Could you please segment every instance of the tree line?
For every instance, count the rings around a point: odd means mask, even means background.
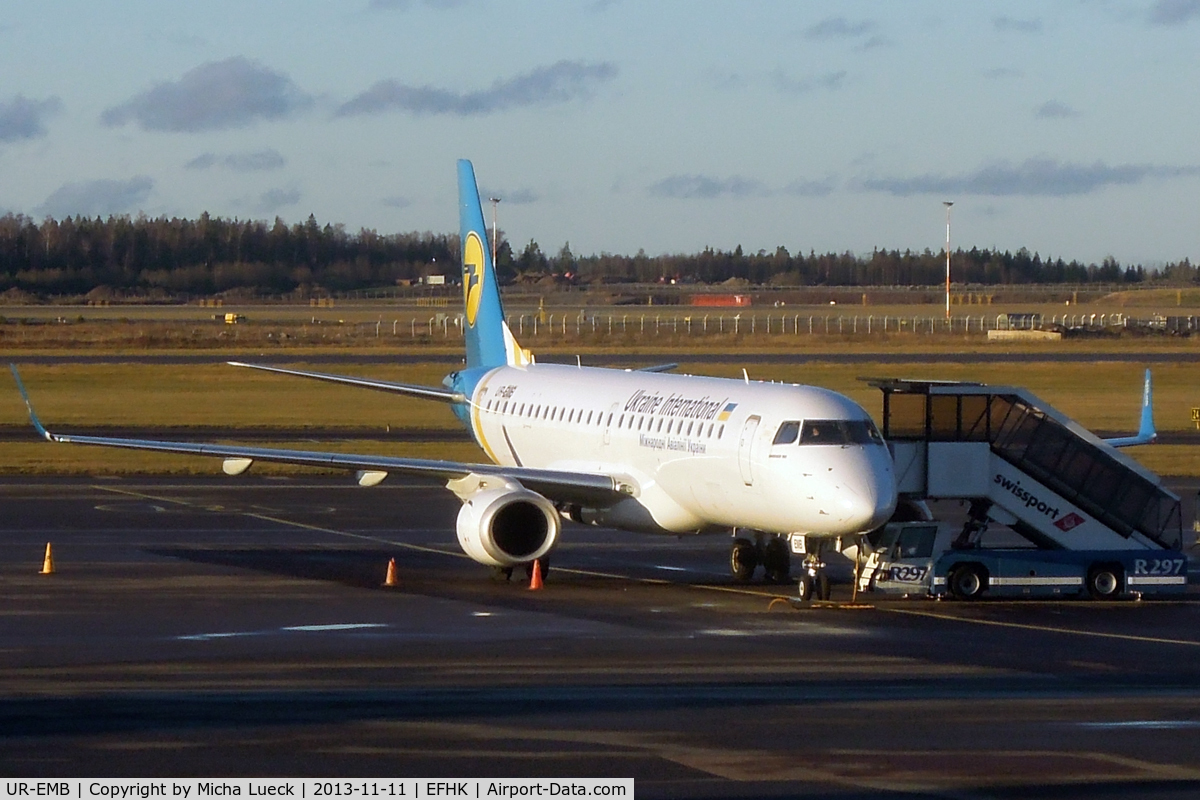
[[[100,287],[129,294],[204,296],[235,290],[266,295],[311,294],[393,286],[436,273],[458,280],[458,235],[429,233],[382,234],[365,228],[350,234],[343,225],[319,224],[314,217],[288,227],[279,217],[272,222],[201,216],[197,219],[132,217],[44,219],[40,223],[20,214],[0,216],[0,292],[17,291],[43,296],[84,295]],[[789,286],[818,285],[857,286],[938,285],[944,278],[944,252],[876,249],[871,254],[790,252],[784,247],[753,253],[708,248],[696,254],[574,255],[568,242],[553,255],[546,255],[533,239],[517,253],[501,231],[496,264],[501,281],[536,280],[576,283],[671,282],[715,284],[735,279],[755,284]],[[972,248],[951,253],[954,282],[978,284],[1061,283],[1135,283],[1152,279],[1181,283],[1200,282],[1200,274],[1187,259],[1152,271],[1107,258],[1099,264],[1045,257],[1022,248],[1015,252]]]

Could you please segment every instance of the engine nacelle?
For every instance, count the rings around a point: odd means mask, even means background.
[[[511,567],[543,557],[555,546],[561,529],[558,511],[545,497],[525,489],[495,488],[477,492],[464,500],[457,519],[457,537],[464,552],[479,563],[496,567]]]

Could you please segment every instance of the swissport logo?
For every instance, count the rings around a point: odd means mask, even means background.
[[[1038,512],[1047,516],[1052,520],[1057,520],[1059,515],[1059,509],[1052,506],[1022,486],[1020,480],[1012,481],[997,473],[994,477],[994,483],[1009,492],[1028,508],[1033,508]]]
[[[1054,522],[1053,524],[1063,532],[1067,532],[1084,523],[1085,519],[1075,512],[1071,512]]]

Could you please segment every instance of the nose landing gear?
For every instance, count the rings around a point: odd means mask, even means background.
[[[821,600],[829,600],[831,591],[828,577],[825,571],[825,563],[821,557],[821,553],[824,547],[824,541],[819,538],[808,537],[806,551],[802,567],[803,571],[799,581],[799,591],[800,599],[806,601],[814,599]]]

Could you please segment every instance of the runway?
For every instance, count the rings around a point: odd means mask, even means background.
[[[0,486],[0,772],[14,776],[181,776],[634,777],[641,797],[1193,797],[1200,788],[1200,604],[1193,595],[1179,602],[940,603],[908,600],[798,609],[771,599],[795,593],[794,586],[742,585],[727,577],[727,538],[654,537],[568,527],[542,592],[491,580],[486,569],[460,555],[452,529],[459,502],[445,489],[398,478],[368,490],[342,479],[240,479],[6,479]],[[46,542],[53,542],[56,575],[38,575]],[[381,587],[389,557],[399,566],[399,587]],[[1196,484],[1175,482],[1182,497],[1195,497]]]

